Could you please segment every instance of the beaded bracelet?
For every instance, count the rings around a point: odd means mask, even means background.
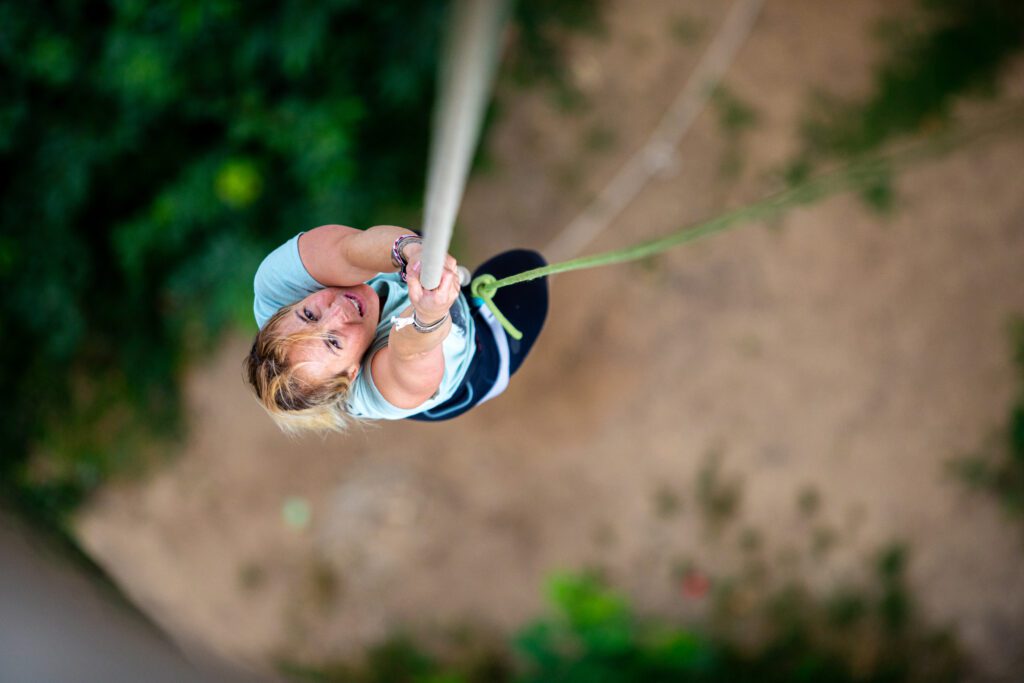
[[[391,252],[391,257],[393,265],[399,269],[401,280],[407,282],[407,275],[406,270],[408,263],[402,251],[406,243],[410,241],[414,241],[414,243],[422,244],[422,238],[417,235],[405,234],[398,237],[393,244]]]

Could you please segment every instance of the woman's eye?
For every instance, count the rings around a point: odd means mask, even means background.
[[[316,317],[314,313],[307,308],[303,308],[303,314],[306,319],[310,321],[316,321]]]
[[[336,337],[330,337],[328,341],[330,345],[339,350],[342,348],[340,343]]]

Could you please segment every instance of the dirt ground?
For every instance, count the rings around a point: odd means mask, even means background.
[[[141,606],[184,643],[254,664],[283,653],[312,660],[341,656],[401,628],[418,632],[470,623],[511,631],[543,609],[541,585],[552,571],[599,567],[646,612],[685,616],[699,609],[681,599],[675,571],[692,562],[714,577],[735,571],[743,529],[758,531],[767,558],[824,588],[858,577],[873,550],[894,539],[909,544],[909,580],[929,622],[952,625],[965,645],[994,675],[1024,672],[1024,534],[990,497],[970,493],[946,471],[950,458],[975,450],[1004,418],[1015,390],[1007,328],[1011,316],[1024,314],[1024,136],[1018,132],[963,149],[901,177],[896,212],[881,218],[847,195],[795,211],[777,223],[735,230],[645,263],[560,276],[552,282],[552,318],[532,357],[504,396],[449,424],[384,423],[340,437],[291,440],[278,433],[243,387],[239,368],[248,340],[235,337],[186,380],[192,432],[178,457],[143,480],[111,484],[79,515],[81,542]],[[566,48],[583,103],[567,110],[549,91],[501,86],[501,118],[489,137],[491,168],[471,180],[461,218],[460,247],[470,263],[513,245],[543,249],[641,143],[680,89],[726,12],[728,3],[611,0],[604,35],[575,37]],[[728,90],[756,110],[756,125],[738,139],[720,126],[714,109],[706,110],[680,146],[680,164],[651,183],[588,251],[611,248],[665,232],[757,197],[776,186],[772,173],[797,150],[799,123],[814,87],[854,96],[867,90],[878,45],[870,31],[879,18],[910,9],[909,2],[770,0],[725,80]],[[695,485],[712,452],[719,454],[722,472],[742,487],[739,509],[727,530],[710,537],[697,511]],[[310,503],[309,525],[286,525],[281,509],[293,497]],[[811,562],[805,550],[823,528],[838,539],[828,555]],[[798,500],[812,490],[822,502],[814,522],[799,513]],[[1007,97],[1024,97],[1024,63],[1007,78]],[[962,111],[968,121],[992,105],[971,104]],[[724,162],[739,149],[742,166],[729,170]]]

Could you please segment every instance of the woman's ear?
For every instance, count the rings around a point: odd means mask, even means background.
[[[354,364],[347,369],[345,374],[349,377],[350,381],[355,381],[360,371],[360,364]]]

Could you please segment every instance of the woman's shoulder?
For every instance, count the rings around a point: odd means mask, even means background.
[[[290,305],[325,287],[313,278],[306,269],[299,254],[298,240],[302,233],[299,233],[275,249],[266,256],[258,268],[254,280],[254,315],[260,328],[282,307]]]

